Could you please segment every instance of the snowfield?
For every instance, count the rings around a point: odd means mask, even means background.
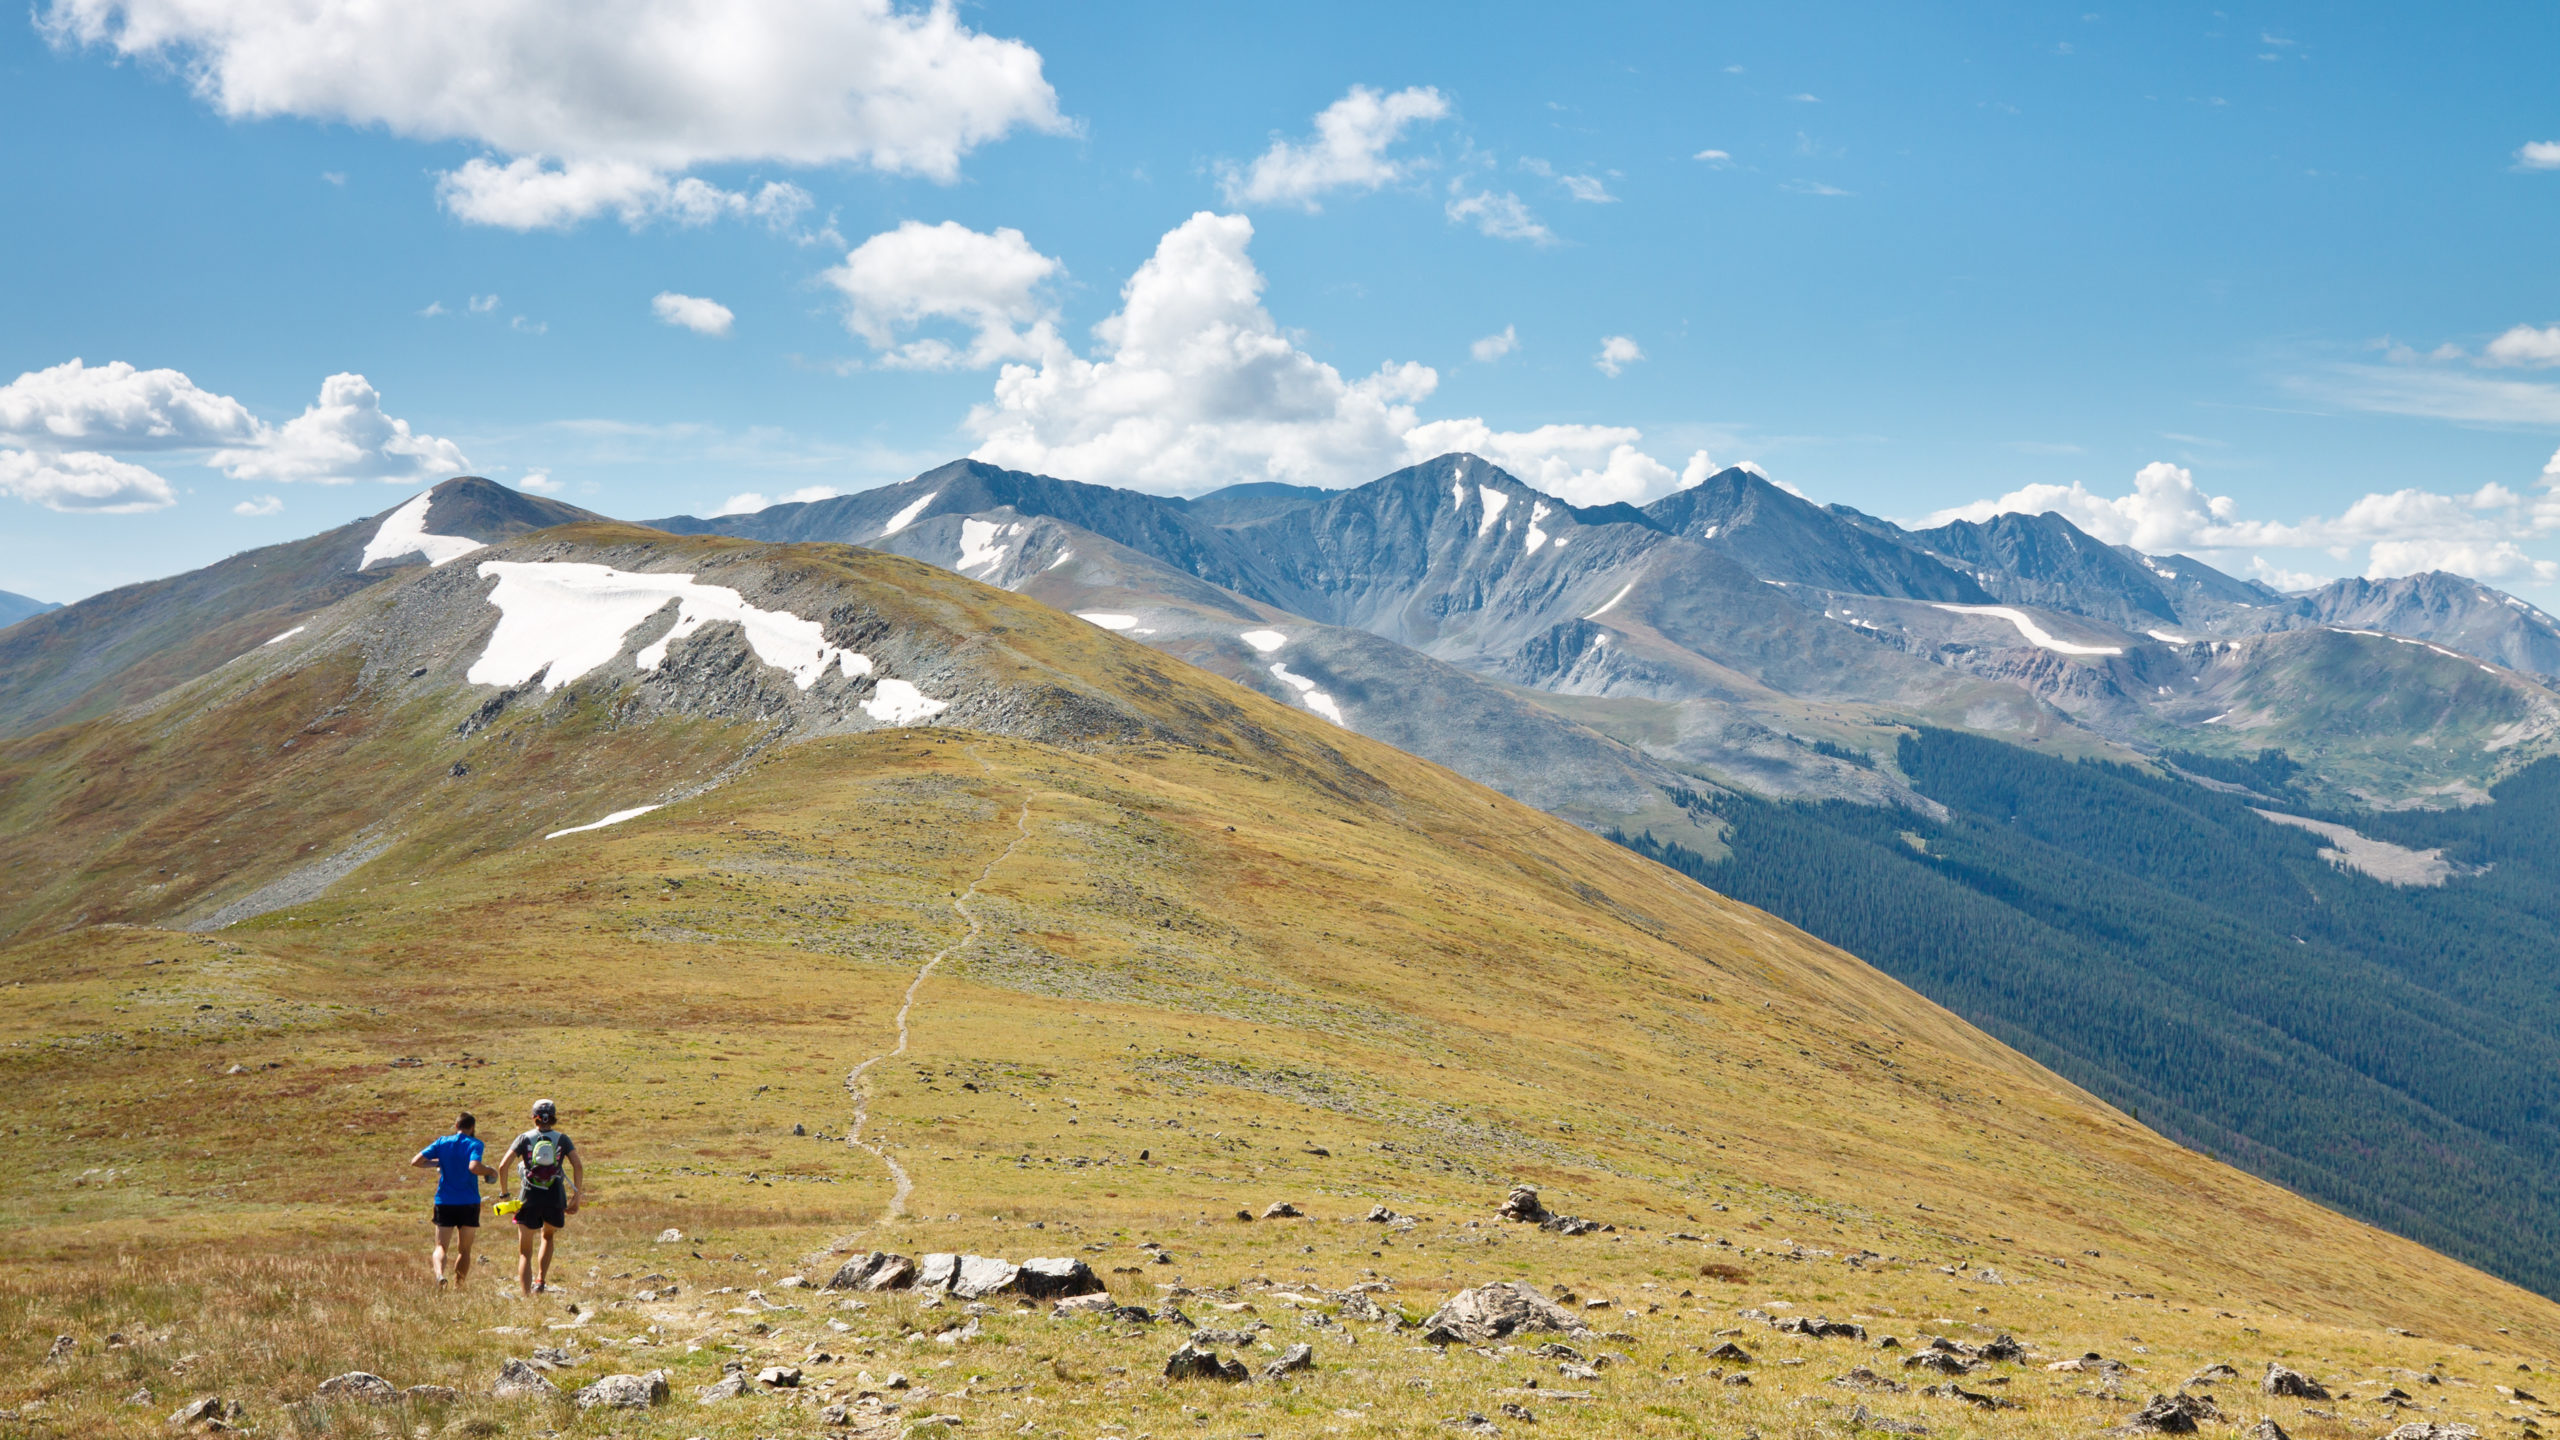
[[[927,506],[938,498],[939,490],[928,494],[904,507],[892,516],[878,538],[884,538],[897,534],[913,523]]]
[[[1336,725],[1348,728],[1343,713],[1335,701],[1325,692],[1316,688],[1317,682],[1312,679],[1289,671],[1284,663],[1270,666],[1271,673],[1282,682],[1298,692],[1302,701],[1310,710],[1323,716]]]
[[[357,567],[360,571],[382,561],[401,558],[413,554],[422,555],[433,568],[485,547],[482,542],[462,537],[434,535],[424,531],[425,520],[433,498],[432,490],[415,496],[388,516],[365,547]]]
[[[1283,632],[1267,629],[1258,629],[1241,632],[1240,637],[1260,654],[1269,654],[1284,646],[1288,638]]]
[[[1130,630],[1136,625],[1136,617],[1127,614],[1110,612],[1075,612],[1078,617],[1102,628],[1116,632]]]
[[[488,598],[502,613],[487,648],[465,674],[473,684],[513,687],[542,674],[545,692],[555,691],[618,657],[632,631],[674,603],[679,615],[669,631],[633,657],[639,670],[652,671],[664,663],[673,644],[715,623],[736,623],[759,661],[790,674],[797,688],[806,691],[832,667],[848,679],[870,675],[874,668],[868,656],[825,642],[820,624],[793,614],[756,607],[731,588],[697,583],[690,573],[625,572],[591,562],[486,562],[477,567],[480,577],[497,581]],[[861,709],[883,723],[906,724],[939,713],[948,703],[927,697],[905,680],[883,679]]]
[[[2123,647],[2082,645],[2061,640],[2043,629],[2032,617],[2012,607],[1933,603],[1933,608],[1948,612],[1979,615],[2004,620],[2014,626],[2031,645],[2065,655],[2122,655]]]

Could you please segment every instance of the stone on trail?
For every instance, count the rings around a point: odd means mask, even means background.
[[[1171,1353],[1164,1370],[1165,1379],[1205,1379],[1239,1383],[1250,1378],[1250,1372],[1241,1361],[1231,1358],[1222,1359],[1213,1352],[1187,1342]]]
[[[1310,1370],[1314,1368],[1313,1354],[1311,1345],[1300,1343],[1289,1346],[1279,1358],[1265,1366],[1264,1373],[1268,1378],[1276,1379],[1291,1371]]]
[[[502,1398],[520,1397],[557,1398],[559,1390],[536,1364],[520,1359],[508,1359],[501,1367],[490,1392],[493,1397]]]
[[[2279,1362],[2270,1361],[2261,1382],[2261,1392],[2266,1395],[2326,1401],[2333,1397],[2317,1380],[2282,1366]]]
[[[1538,1224],[1549,1218],[1549,1213],[1541,1201],[1537,1188],[1527,1185],[1515,1185],[1497,1212],[1502,1219]]]
[[[1460,1292],[1445,1302],[1425,1321],[1423,1339],[1434,1344],[1481,1344],[1531,1330],[1585,1336],[1589,1330],[1578,1318],[1519,1281],[1503,1281]]]
[[[321,1382],[315,1389],[316,1398],[350,1400],[376,1404],[390,1402],[398,1397],[397,1389],[380,1376],[361,1371],[344,1373]]]

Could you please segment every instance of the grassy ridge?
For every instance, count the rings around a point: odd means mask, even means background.
[[[810,1426],[813,1397],[691,1405],[723,1360],[810,1362],[810,1392],[903,1369],[902,1416],[957,1414],[978,1430],[1406,1435],[1511,1402],[1607,1434],[1808,1433],[1862,1399],[1827,1382],[1855,1363],[1901,1374],[1895,1353],[1781,1336],[1736,1318],[1743,1306],[1860,1316],[1874,1334],[2024,1335],[2049,1359],[2097,1348],[2141,1367],[2109,1398],[2089,1376],[2001,1366],[2016,1411],[1908,1394],[1862,1401],[1953,1434],[2085,1433],[2212,1361],[2316,1367],[2365,1394],[2384,1366],[2440,1373],[2428,1413],[2480,1422],[2512,1405],[2491,1384],[2560,1347],[2550,1304],[2167,1143],[1847,955],[1585,833],[1415,761],[996,593],[945,578],[1035,659],[1129,667],[1149,714],[1214,718],[1224,740],[1073,747],[933,731],[878,732],[768,750],[707,793],[610,830],[542,842],[558,812],[592,814],[606,787],[579,767],[657,727],[542,747],[566,711],[525,716],[513,817],[428,814],[452,834],[398,845],[320,898],[205,937],[151,927],[129,854],[94,836],[70,853],[115,866],[38,875],[0,962],[0,1079],[24,1098],[8,1125],[28,1163],[0,1177],[0,1406],[62,1434],[152,1434],[181,1398],[219,1388],[271,1434],[369,1434],[375,1419],[310,1407],[311,1386],[346,1369],[483,1391],[499,1358],[573,1340],[590,1359],[568,1377],[669,1366],[687,1397],[657,1414],[606,1421],[474,1399],[397,1424],[482,1421],[506,1433],[749,1436]],[[426,1179],[403,1162],[465,1104],[502,1136],[533,1094],[556,1095],[588,1156],[595,1204],[572,1225],[563,1296],[534,1303],[435,1295],[422,1284]],[[850,1309],[779,1286],[869,1247],[1085,1256],[1124,1298],[1317,1345],[1316,1373],[1237,1389],[1152,1384],[1174,1333],[992,1310],[972,1340],[933,1339],[956,1314],[889,1299]],[[1580,1381],[1521,1351],[1421,1353],[1384,1325],[1303,1321],[1364,1281],[1412,1319],[1456,1286],[1507,1277],[1573,1289],[1621,1362]],[[235,773],[219,804],[196,794],[197,755],[146,747],[121,764],[126,830],[162,823],[173,871],[204,861],[228,810],[383,795],[375,750],[409,733],[394,715],[310,772]],[[888,1048],[897,997],[966,927],[953,901],[1025,832],[971,901],[984,930],[920,987],[910,1053],[871,1070],[872,1134],[916,1179],[908,1214],[890,1219],[881,1164],[846,1143],[848,1070]],[[13,793],[60,793],[131,736],[110,726],[14,753]],[[1572,1239],[1496,1223],[1491,1207],[1516,1180],[1615,1230]],[[234,735],[296,733],[313,699],[280,674],[237,693]],[[1739,1326],[1756,1383],[1729,1387],[1703,1352]],[[2345,1440],[2364,1424],[2267,1402],[2294,1433]],[[126,923],[60,925],[119,896]],[[1285,1198],[1313,1220],[1238,1222]],[[1357,1219],[1380,1203],[1418,1219],[1407,1229]]]

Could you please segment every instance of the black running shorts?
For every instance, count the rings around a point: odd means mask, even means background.
[[[567,1219],[565,1186],[556,1184],[546,1188],[527,1188],[521,1191],[523,1205],[512,1218],[518,1226],[530,1229],[565,1226]]]
[[[438,1203],[433,1206],[433,1225],[437,1228],[477,1228],[481,1222],[481,1206],[479,1201],[465,1204],[450,1204]]]

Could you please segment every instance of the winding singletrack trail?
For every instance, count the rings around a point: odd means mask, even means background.
[[[880,1159],[894,1181],[882,1224],[902,1217],[914,1184],[905,1168],[879,1144],[862,1137],[868,1118],[868,1072],[879,1063],[905,1055],[910,1045],[910,1014],[922,987],[944,959],[977,941],[983,924],[970,905],[995,870],[1030,838],[1029,819],[1032,799],[1026,794],[1020,810],[1014,839],[982,869],[966,890],[952,902],[952,907],[967,923],[966,934],[925,961],[911,980],[896,1016],[896,1043],[891,1049],[864,1060],[846,1076],[845,1084],[853,1099],[854,1115],[846,1140]]]

